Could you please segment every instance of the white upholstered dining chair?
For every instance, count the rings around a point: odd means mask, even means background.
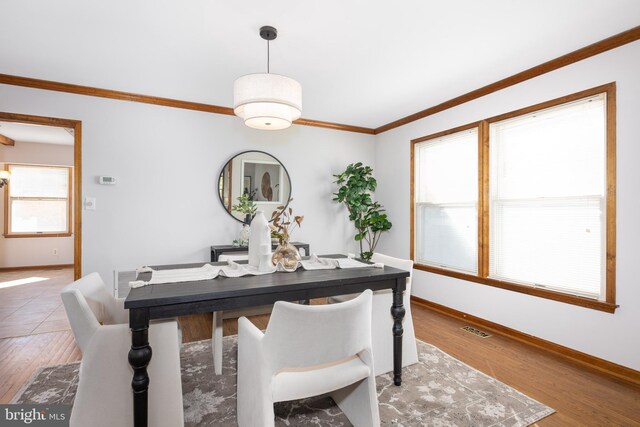
[[[70,427],[110,427],[117,426],[124,427],[133,426],[133,396],[131,392],[132,371],[127,360],[127,355],[131,345],[131,334],[127,324],[100,326],[84,350],[80,368],[79,381],[71,413]],[[176,321],[155,322],[149,330],[149,342],[153,352],[153,356],[147,368],[150,379],[148,394],[148,426],[161,427],[180,427],[184,426],[178,330]]]
[[[133,372],[126,357],[131,347],[131,334],[128,323],[128,312],[123,308],[122,301],[114,298],[107,290],[98,273],[92,273],[67,286],[62,292],[62,298],[75,338],[83,354],[80,368],[79,381],[71,414],[70,427],[91,425],[96,427],[133,426],[133,402],[130,390]],[[149,342],[154,354],[147,368],[151,379],[149,387],[149,425],[164,427],[177,427],[183,425],[182,395],[180,365],[180,335],[176,321],[153,322],[149,329]]]
[[[375,363],[375,374],[379,375],[393,371],[393,340],[392,329],[394,321],[390,312],[393,297],[391,290],[381,290],[374,292],[372,302],[372,346]],[[374,252],[370,262],[378,263],[408,271],[412,274],[407,278],[403,301],[405,316],[403,321],[402,367],[408,366],[418,362],[418,355],[410,304],[411,284],[413,265],[413,261],[396,258]],[[331,297],[327,299],[329,303],[343,302],[352,299],[355,294]]]
[[[331,392],[331,396],[354,426],[371,427],[380,425],[371,343],[371,304],[372,292],[368,290],[355,298],[341,304],[307,306],[280,301],[276,302],[267,328],[264,334],[245,317],[240,318],[238,325],[237,414],[239,427],[274,426],[274,402],[305,398]]]
[[[115,298],[107,289],[99,274],[94,272],[80,279],[65,287],[61,292],[61,296],[66,313],[76,341],[83,353],[93,335],[101,325],[128,324],[128,311],[124,309],[124,299]]]

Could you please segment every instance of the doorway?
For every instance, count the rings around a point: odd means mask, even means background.
[[[69,186],[59,185],[55,188],[48,188],[49,194],[39,197],[26,190],[21,195],[12,190],[11,198],[8,191],[12,180],[0,190],[4,199],[4,218],[3,241],[21,241],[20,245],[12,245],[16,252],[16,256],[22,251],[36,258],[36,252],[27,248],[26,242],[44,239],[51,237],[62,240],[60,245],[65,245],[64,240],[72,239],[69,249],[73,251],[72,264],[74,281],[81,277],[82,214],[81,189],[82,154],[82,121],[57,118],[0,112],[0,146],[4,155],[0,159],[4,165],[3,169],[17,174],[25,183],[29,180],[45,182],[47,187],[54,187],[54,183],[63,183],[64,179],[68,179]],[[41,157],[45,147],[66,145],[73,161],[71,167],[64,167],[64,161],[57,160],[47,161]],[[12,214],[21,211],[54,211],[60,213],[59,217],[54,217],[47,223],[17,218],[12,224]],[[0,268],[5,271],[33,268],[54,268],[61,262],[53,262],[50,266],[45,257],[32,262],[10,261],[21,265],[12,265]],[[54,259],[64,248],[47,248],[47,255]],[[19,153],[29,153],[29,149],[39,155],[29,160],[29,154],[21,154],[24,158],[15,155]],[[67,192],[62,194],[57,188],[66,188]],[[51,154],[60,158],[61,154]],[[73,144],[72,150],[67,146]]]

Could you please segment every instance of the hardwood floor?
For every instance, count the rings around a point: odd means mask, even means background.
[[[489,338],[480,338],[459,328],[469,324],[428,309],[412,304],[414,323],[417,338],[432,344],[467,364],[509,385],[523,393],[555,409],[556,413],[538,422],[538,426],[640,426],[640,387],[610,377],[597,371],[588,370],[552,353],[499,335],[494,335]]]
[[[566,426],[640,426],[640,388],[636,386],[578,366],[558,356],[537,348],[497,335],[484,339],[459,329],[466,324],[459,320],[414,304],[412,308],[417,338],[434,345],[471,366],[554,408],[557,412],[534,425],[543,427]],[[71,331],[62,331],[0,339],[0,403],[8,403],[39,367],[72,362],[80,359],[81,355],[73,340]],[[211,338],[211,313],[180,317],[184,343]],[[224,322],[224,335],[237,334],[237,320],[227,318]],[[252,321],[260,328],[266,328],[269,315],[251,316]],[[2,310],[2,301],[0,297],[0,315]],[[323,303],[317,300],[311,303]]]
[[[63,364],[77,361],[81,359],[81,353],[75,342],[72,332],[68,331],[51,332],[11,338],[0,339],[0,404],[9,403],[36,371],[42,367]]]

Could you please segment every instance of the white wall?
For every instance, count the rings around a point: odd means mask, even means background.
[[[74,260],[73,236],[69,237],[8,238],[0,236],[0,267],[37,266],[46,265],[73,264]],[[4,168],[4,163],[24,163],[48,165],[56,165],[73,166],[74,158],[74,146],[21,142],[16,142],[14,146],[0,146],[0,168]],[[0,225],[4,220],[4,195],[0,194]],[[53,254],[53,249],[57,249],[57,255]]]
[[[640,323],[640,296],[638,250],[640,239],[640,136],[640,41],[630,44],[566,67],[382,134],[376,137],[376,157],[378,186],[377,199],[386,206],[394,225],[392,231],[382,239],[379,250],[394,256],[409,257],[409,172],[410,140],[416,138],[614,81],[617,85],[617,302],[621,306],[611,314],[416,270],[414,274],[413,293],[417,296],[616,363],[640,370],[640,341],[637,328]]]
[[[152,264],[209,261],[211,244],[228,244],[239,234],[240,224],[225,213],[217,194],[217,180],[224,163],[233,155],[244,150],[256,149],[271,153],[285,165],[291,177],[295,212],[306,216],[302,228],[294,232],[293,239],[309,242],[314,253],[356,251],[346,211],[331,200],[334,189],[332,174],[340,172],[350,162],[361,161],[374,165],[375,149],[373,136],[294,125],[286,131],[266,132],[247,128],[239,118],[135,103],[0,85],[0,111],[82,120],[82,192],[84,197],[97,197],[96,211],[83,211],[82,269],[84,274],[97,270],[107,282],[112,279],[112,271]],[[116,186],[98,185],[95,178],[100,175],[111,175],[117,178]]]

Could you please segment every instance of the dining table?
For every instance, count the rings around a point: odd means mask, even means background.
[[[214,279],[175,283],[152,284],[130,289],[124,303],[129,312],[129,322],[132,344],[127,356],[133,371],[131,386],[133,391],[134,423],[135,427],[146,427],[148,419],[148,388],[153,386],[153,378],[149,377],[147,368],[152,358],[152,351],[148,339],[149,324],[151,320],[208,312],[213,312],[272,304],[278,301],[297,301],[341,295],[359,293],[367,289],[374,291],[388,289],[392,290],[393,295],[390,313],[393,318],[393,328],[388,332],[392,335],[394,378],[395,386],[401,386],[403,319],[405,314],[403,295],[410,272],[386,266],[372,265],[367,267],[308,270],[300,268],[293,272],[279,272],[263,275],[250,275],[239,277],[218,277]],[[222,266],[228,263],[199,263],[150,266],[154,270],[197,268],[207,264]],[[151,278],[151,272],[129,272],[123,275],[145,281]],[[321,255],[325,258],[346,258],[344,254]]]

